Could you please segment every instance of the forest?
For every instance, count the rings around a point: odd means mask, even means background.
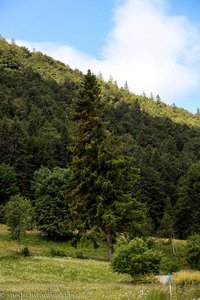
[[[90,71],[85,75],[78,70],[73,70],[68,66],[35,50],[31,51],[14,43],[9,43],[1,36],[0,43],[0,222],[5,223],[5,207],[11,197],[17,195],[30,200],[33,211],[33,224],[40,230],[47,233],[51,239],[69,238],[75,245],[81,237],[91,238],[97,248],[98,238],[105,240],[112,251],[112,246],[120,234],[128,235],[132,238],[138,236],[154,236],[184,239],[194,233],[200,233],[200,113],[193,114],[175,105],[166,105],[158,95],[148,97],[144,94],[136,95],[129,91],[127,83],[120,89],[112,78],[107,83],[100,73],[97,77]]]

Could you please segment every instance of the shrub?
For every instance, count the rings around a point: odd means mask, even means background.
[[[161,254],[156,249],[152,249],[148,248],[147,242],[146,242],[140,238],[135,239],[126,244],[121,244],[117,247],[112,260],[111,265],[114,271],[121,273],[125,273],[129,274],[133,277],[146,274],[151,274],[151,273],[155,274],[159,272],[159,266],[161,258]]]
[[[180,268],[180,264],[177,258],[175,257],[171,258],[167,257],[162,257],[160,265],[160,269],[163,273],[167,273],[171,272],[169,273],[177,272]]]
[[[191,267],[194,269],[200,270],[200,235],[198,234],[194,234],[188,239],[186,248],[186,252],[187,260]]]
[[[24,247],[21,252],[24,257],[26,257],[30,256],[30,252],[28,248],[29,247]]]

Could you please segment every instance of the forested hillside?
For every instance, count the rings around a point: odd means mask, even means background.
[[[99,128],[105,124],[106,128],[98,139],[101,150],[113,162],[112,154],[108,151],[108,147],[113,148],[117,160],[117,155],[129,174],[130,170],[135,170],[137,181],[131,191],[132,195],[143,208],[146,224],[143,234],[155,234],[163,236],[174,235],[183,239],[193,232],[200,232],[199,226],[200,218],[200,159],[200,114],[192,114],[174,105],[165,105],[158,96],[154,99],[136,95],[129,92],[127,87],[118,89],[116,82],[105,82],[99,75],[96,79],[99,85],[100,92],[99,105],[96,109],[97,117],[101,118],[102,122]],[[13,194],[19,193],[31,199],[33,206],[39,203],[49,184],[56,184],[56,178],[63,178],[67,181],[65,189],[69,188],[70,169],[79,152],[73,149],[74,141],[78,135],[74,135],[77,120],[73,114],[75,107],[83,94],[80,90],[85,77],[80,71],[71,69],[67,66],[39,52],[31,52],[25,48],[7,42],[1,37],[0,44],[0,191],[0,204],[2,208]],[[48,202],[51,197],[51,204],[58,195],[53,196],[50,188],[46,202],[43,207],[37,206],[37,214],[36,218],[39,227],[48,230],[49,227],[44,227],[45,218],[40,218],[40,212],[46,208],[48,214]],[[53,234],[70,230],[64,215],[59,222],[54,224],[54,230],[49,230]],[[113,164],[111,169],[108,165],[108,160],[102,160],[109,170],[109,180],[123,173],[115,173]],[[118,203],[127,194],[121,186],[121,194],[113,192],[109,197],[117,197]],[[68,196],[57,198],[60,209],[67,210],[65,201]],[[102,142],[109,138],[114,142],[107,147]],[[62,173],[61,169],[68,169],[67,177]],[[3,208],[0,216],[3,221]],[[108,178],[108,173],[104,173],[104,177]],[[117,151],[117,142],[119,146]],[[129,165],[127,169],[127,160]]]

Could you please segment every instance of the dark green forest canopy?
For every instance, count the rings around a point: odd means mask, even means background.
[[[42,166],[52,169],[56,167],[67,168],[71,163],[73,154],[71,150],[73,122],[71,114],[75,99],[79,99],[80,95],[79,91],[84,75],[78,70],[74,70],[60,62],[39,52],[31,52],[27,49],[7,42],[2,38],[0,43],[0,162],[5,167],[1,169],[6,170],[5,165],[12,167],[16,175],[16,184],[22,195],[34,199],[33,192],[30,187],[34,172]],[[123,88],[119,89],[116,84],[110,81],[106,82],[97,77],[100,86],[104,121],[109,123],[108,128],[112,135],[120,138],[124,144],[123,155],[133,156],[133,167],[139,169],[140,177],[134,191],[134,196],[148,207],[148,214],[151,230],[154,234],[158,230],[165,210],[165,203],[169,200],[174,210],[179,197],[179,181],[185,176],[192,165],[200,160],[200,114],[192,114],[174,105],[168,105],[155,99],[136,95]]]

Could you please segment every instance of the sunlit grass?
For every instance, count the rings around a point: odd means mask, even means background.
[[[175,283],[179,285],[195,285],[199,284],[200,286],[200,272],[198,271],[181,271],[177,273],[173,276],[174,283]]]
[[[21,249],[28,246],[29,250],[32,255],[40,255],[50,256],[53,251],[59,253],[59,252],[66,256],[73,257],[81,256],[86,258],[90,258],[102,260],[107,260],[107,248],[105,244],[99,241],[99,248],[96,250],[91,242],[86,245],[82,244],[83,243],[78,243],[77,248],[71,246],[70,242],[62,242],[46,240],[41,238],[39,233],[36,229],[32,231],[28,231],[26,235],[21,242]],[[9,232],[6,225],[0,224],[0,255],[9,255],[15,253],[17,250],[17,242],[12,240]]]
[[[14,293],[36,293],[40,294],[57,293],[65,293],[70,292],[78,295],[78,299],[120,299],[136,299],[140,296],[144,295],[155,286],[153,285],[133,285],[131,276],[113,273],[110,267],[109,263],[90,260],[81,260],[69,258],[30,257],[28,258],[20,257],[0,258],[0,275],[1,289],[5,294]]]
[[[106,299],[110,300],[133,299],[156,300],[162,300],[169,299],[169,289],[168,285],[160,284],[138,284],[134,283],[129,275],[123,275],[112,272],[109,262],[102,262],[91,260],[83,260],[68,258],[55,258],[34,256],[26,258],[18,256],[0,257],[0,290],[7,296],[3,299],[11,299],[10,294],[16,295],[21,293],[25,295],[29,293],[37,294],[37,299],[44,299],[43,295],[47,295],[59,293],[63,295],[69,293],[76,296],[77,299],[99,300]],[[173,277],[172,291],[174,296],[170,299],[179,300],[185,300],[198,299],[200,296],[200,285],[189,285],[182,287],[176,286]],[[48,299],[56,299],[53,297],[48,297]],[[23,299],[31,299],[29,298],[23,297]]]
[[[31,256],[27,257],[16,255],[17,247],[17,243],[11,240],[10,233],[5,225],[0,225],[0,296],[2,292],[5,299],[21,298],[26,299],[56,299],[77,299],[100,300],[104,299],[113,300],[129,299],[158,300],[162,300],[169,299],[169,289],[168,285],[157,283],[152,278],[148,278],[143,277],[140,283],[133,282],[133,278],[128,275],[124,275],[113,272],[108,262],[106,262],[107,254],[107,247],[101,241],[99,249],[94,249],[93,244],[83,245],[79,243],[77,249],[73,248],[69,242],[55,242],[41,239],[38,230],[31,231],[23,238],[21,248],[28,246]],[[179,300],[183,300],[200,299],[199,272],[180,272],[172,276],[172,285],[173,297],[170,299]],[[169,257],[173,257],[171,246],[166,243],[166,245],[161,245]],[[177,241],[177,247],[179,252],[183,251],[184,242]],[[77,254],[84,257],[95,258],[97,260],[87,259],[76,259]],[[65,257],[52,257],[52,253],[58,253],[65,255]],[[55,295],[59,293],[59,298]]]

